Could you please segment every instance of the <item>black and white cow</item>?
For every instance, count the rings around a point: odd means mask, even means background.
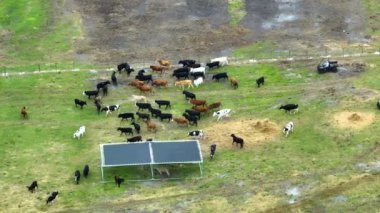
[[[34,193],[35,189],[38,188],[38,184],[37,181],[33,181],[30,186],[27,186],[28,190],[32,193]]]
[[[77,185],[78,183],[79,185],[80,177],[81,175],[79,170],[76,170],[74,174],[74,179]]]
[[[212,144],[210,147],[210,158],[213,159],[216,151],[216,144]]]
[[[264,77],[259,77],[261,78],[256,79],[257,86],[260,87],[260,85],[264,85]]]
[[[85,165],[83,170],[83,174],[86,179],[89,174],[89,172],[90,170],[88,165]]]
[[[117,130],[118,131],[122,132],[120,134],[120,135],[124,134],[127,135],[128,134],[133,135],[133,129],[129,127],[118,127]]]
[[[222,118],[226,117],[230,117],[230,113],[233,111],[230,109],[224,109],[220,110],[216,112],[213,113],[213,117],[217,117],[217,121],[218,121]]]
[[[291,120],[289,123],[288,122],[284,128],[283,126],[283,133],[284,133],[286,137],[290,134],[289,133],[293,132],[294,126],[294,124]]]
[[[293,112],[294,113],[298,112],[299,107],[298,104],[288,104],[280,106],[279,110],[280,109],[284,109],[285,111],[289,113]]]
[[[89,100],[91,97],[92,96],[96,97],[97,95],[98,97],[99,91],[95,90],[91,91],[83,91],[83,95],[89,96],[88,97]]]
[[[188,133],[188,136],[199,138],[203,138],[204,135],[203,130],[194,130],[196,131],[192,131]]]
[[[78,99],[74,99],[75,104],[76,108],[78,104],[81,108],[82,110],[83,108],[83,106],[88,104],[85,103],[87,102]]]
[[[129,138],[128,137],[127,142],[137,142],[142,141],[142,137],[140,136],[135,136],[133,137]]]
[[[169,106],[171,109],[171,106],[170,101],[164,100],[155,100],[155,103],[158,104],[158,105],[160,109],[161,105],[165,106],[167,108],[165,108],[166,110]]]
[[[132,118],[130,119],[132,120],[136,119],[134,117],[134,113],[122,113],[118,115],[118,118],[121,118],[121,121],[125,120],[124,119],[128,120],[128,118]]]
[[[120,107],[120,105],[110,105],[105,107],[104,107],[100,110],[102,111],[106,111],[106,115],[107,117],[109,113],[110,114],[114,111],[118,111]]]
[[[47,198],[46,203],[47,204],[48,204],[54,201],[58,195],[60,193],[57,191],[53,191],[55,192],[51,192],[53,193]]]

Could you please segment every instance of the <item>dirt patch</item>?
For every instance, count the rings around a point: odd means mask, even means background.
[[[249,119],[251,120],[229,121],[223,121],[216,124],[209,128],[205,129],[205,136],[202,141],[202,145],[207,145],[207,148],[210,144],[215,143],[219,147],[230,149],[235,149],[236,147],[231,145],[232,141],[231,134],[234,134],[239,137],[243,138],[245,143],[244,148],[250,149],[267,142],[272,140],[278,136],[281,132],[281,128],[275,123],[266,119],[261,120],[255,119]]]
[[[360,112],[344,111],[338,113],[333,116],[333,122],[336,126],[340,128],[344,128],[361,129],[371,124],[374,120],[375,116],[373,113],[367,112]]]

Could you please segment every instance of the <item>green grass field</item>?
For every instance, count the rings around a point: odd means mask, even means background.
[[[378,199],[379,178],[377,173],[357,169],[356,163],[372,164],[379,161],[378,135],[374,134],[380,127],[374,99],[362,102],[352,101],[358,98],[356,94],[348,93],[331,97],[323,94],[323,88],[343,82],[357,86],[357,90],[366,89],[379,90],[378,85],[367,82],[378,82],[378,59],[368,59],[368,63],[377,64],[358,77],[339,79],[334,74],[318,75],[307,68],[297,68],[298,64],[292,64],[293,69],[286,71],[279,65],[229,66],[213,72],[225,71],[239,80],[239,89],[233,90],[228,83],[208,82],[192,90],[201,98],[210,102],[221,101],[224,108],[230,108],[237,112],[230,119],[220,122],[231,123],[253,119],[268,119],[280,127],[290,120],[295,122],[295,132],[286,138],[279,134],[272,140],[267,140],[261,144],[251,144],[247,140],[245,149],[241,150],[229,145],[230,141],[218,147],[215,161],[208,160],[208,145],[210,141],[202,140],[204,159],[204,177],[198,180],[199,172],[197,166],[169,167],[174,177],[186,179],[172,181],[128,182],[118,189],[111,180],[114,175],[118,174],[128,179],[147,178],[151,174],[148,167],[106,169],[106,179],[112,182],[101,183],[99,144],[124,141],[126,136],[119,136],[116,128],[124,125],[114,116],[97,115],[92,102],[82,110],[74,107],[73,98],[87,99],[81,94],[83,90],[94,88],[95,82],[109,77],[110,73],[89,73],[81,72],[0,78],[1,100],[3,104],[0,112],[2,131],[0,156],[2,160],[0,185],[2,189],[0,205],[11,212],[79,209],[98,212],[111,209],[130,209],[136,211],[152,211],[156,209],[211,212],[216,208],[232,211],[274,210],[310,211],[320,208],[335,211],[373,211],[379,208]],[[361,130],[339,129],[331,123],[331,116],[338,112],[349,110],[367,112],[375,116],[374,122]],[[142,124],[142,137],[162,140],[183,139],[193,127],[179,127],[173,123],[168,124],[155,120],[161,127],[156,134],[148,133]],[[110,95],[103,99],[104,104],[122,104],[121,112],[136,110],[129,98],[131,94],[139,94],[133,87],[121,85],[110,90]],[[167,110],[178,116],[190,105],[184,100],[180,90],[172,87],[165,89],[156,89],[156,93],[148,97],[151,101],[157,98],[168,99],[173,102],[172,110]],[[82,169],[84,164],[90,164],[90,179],[81,181],[80,185],[75,185],[72,177],[75,170]],[[300,113],[289,115],[273,107],[281,103],[294,103],[301,104]],[[294,205],[286,204],[291,197],[284,193],[291,187],[300,187],[301,194]],[[62,193],[53,207],[47,207],[44,203],[48,193],[56,189]],[[82,140],[74,140],[71,135],[81,125],[86,125],[88,131]],[[208,116],[200,121],[199,129],[207,129],[216,123],[215,118]],[[40,188],[35,194],[30,194],[25,187],[34,179],[39,180]],[[262,75],[267,77],[266,85],[258,90],[253,80]],[[30,117],[27,121],[20,118],[19,109],[24,105],[29,108]],[[337,196],[347,197],[346,202],[335,202]],[[329,106],[332,97],[334,101],[333,107]],[[117,77],[127,80],[126,75]]]

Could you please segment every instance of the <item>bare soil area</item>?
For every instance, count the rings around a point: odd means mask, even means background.
[[[333,124],[337,126],[339,128],[348,128],[356,130],[360,130],[374,122],[375,116],[373,113],[367,112],[359,112],[347,111],[343,111],[338,113],[333,116]]]

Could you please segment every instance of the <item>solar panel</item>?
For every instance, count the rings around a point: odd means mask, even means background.
[[[121,143],[119,144],[103,144],[103,152],[102,161],[103,167],[107,167],[127,165],[143,165],[150,164],[151,162],[149,143]]]
[[[199,145],[197,141],[181,141],[177,142],[155,142],[151,143],[153,152],[153,163],[157,164],[174,163],[195,163],[202,162],[202,158]]]

